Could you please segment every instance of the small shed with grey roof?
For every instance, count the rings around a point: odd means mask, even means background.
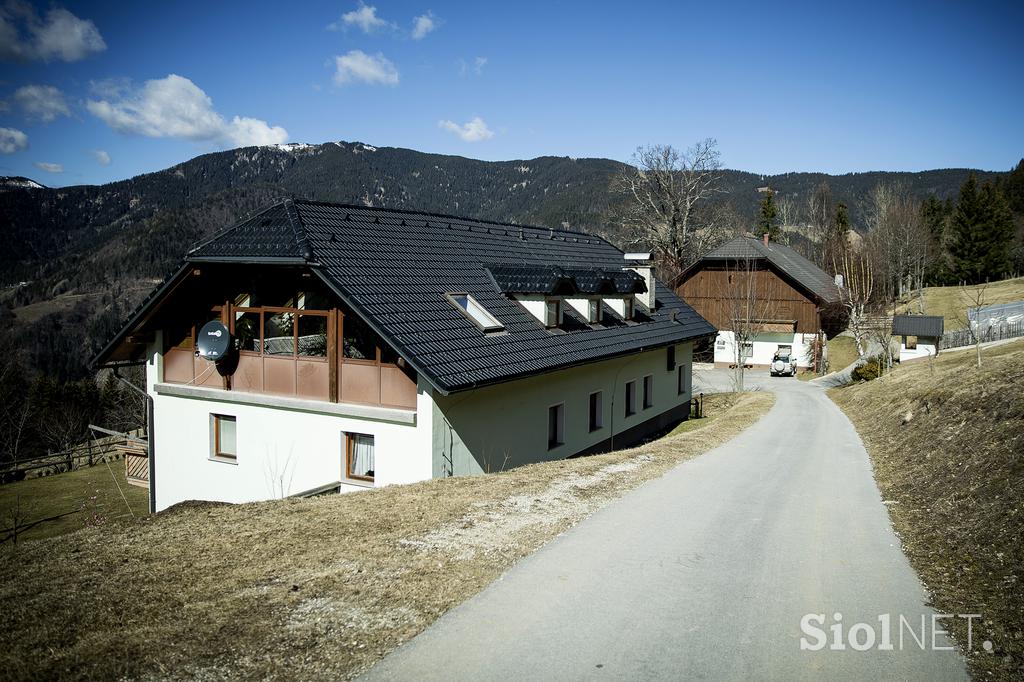
[[[940,316],[916,315],[897,315],[893,317],[892,330],[893,336],[900,337],[900,347],[899,358],[901,362],[918,358],[937,355],[944,331],[944,318]]]

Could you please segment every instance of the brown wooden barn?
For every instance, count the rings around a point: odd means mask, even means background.
[[[783,244],[747,237],[738,237],[713,250],[678,276],[672,285],[676,293],[719,330],[714,347],[715,366],[735,366],[738,357],[746,366],[767,367],[778,350],[790,349],[800,367],[813,368],[821,364],[820,342],[842,330],[841,293],[834,278],[810,261]]]

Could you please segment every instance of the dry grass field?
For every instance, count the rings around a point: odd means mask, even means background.
[[[131,522],[113,522],[50,539],[5,546],[0,554],[0,610],[4,615],[5,646],[0,651],[0,667],[6,679],[342,679],[352,677],[425,628],[441,614],[479,591],[516,562],[611,500],[680,463],[729,440],[762,416],[775,401],[770,393],[707,397],[706,413],[717,416],[692,423],[687,429],[631,450],[524,467],[497,474],[437,480],[346,495],[242,505],[194,503]]]
[[[984,615],[981,622],[974,621],[973,651],[965,651],[974,676],[979,679],[1020,680],[1024,675],[1024,513],[1024,340],[986,349],[981,370],[974,368],[974,352],[945,352],[936,359],[909,362],[878,379],[830,391],[830,395],[853,421],[871,456],[878,484],[908,558],[932,594],[933,606],[941,613]],[[947,623],[962,648],[966,642],[966,621],[957,617]],[[991,654],[980,647],[986,638],[994,644]]]
[[[924,292],[924,314],[944,316],[945,331],[949,331],[966,328],[966,309],[974,306],[974,295],[980,288],[984,288],[984,305],[990,305],[1020,301],[1024,301],[1024,277],[993,282],[987,285],[979,285],[962,288],[957,286],[937,287],[925,287]],[[895,312],[899,314],[906,313],[921,313],[921,308],[918,298],[914,299],[897,307]]]

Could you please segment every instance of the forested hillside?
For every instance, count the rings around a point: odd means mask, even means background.
[[[11,183],[0,194],[0,216],[5,248],[0,251],[0,281],[4,286],[1,314],[15,344],[24,347],[28,366],[62,380],[87,376],[86,360],[116,329],[130,309],[178,262],[191,243],[283,196],[424,210],[556,227],[563,225],[590,231],[603,230],[610,207],[622,198],[610,185],[626,165],[612,160],[542,157],[526,161],[489,162],[337,141],[320,145],[299,144],[244,148],[204,155],[165,170],[106,185],[59,188],[26,188],[24,183]],[[769,176],[723,170],[718,201],[730,204],[737,222],[754,221],[760,196],[756,188],[771,185],[780,201],[799,209],[822,182],[829,182],[835,199],[849,205],[854,227],[858,226],[868,192],[881,180],[899,180],[920,196],[934,194],[942,199],[954,196],[970,171],[957,169],[909,173],[864,173],[835,176],[807,172]]]

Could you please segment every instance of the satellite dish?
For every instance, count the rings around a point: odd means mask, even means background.
[[[226,326],[219,321],[214,320],[205,324],[199,332],[197,340],[197,355],[208,360],[218,361],[227,355],[230,349],[230,335]]]

